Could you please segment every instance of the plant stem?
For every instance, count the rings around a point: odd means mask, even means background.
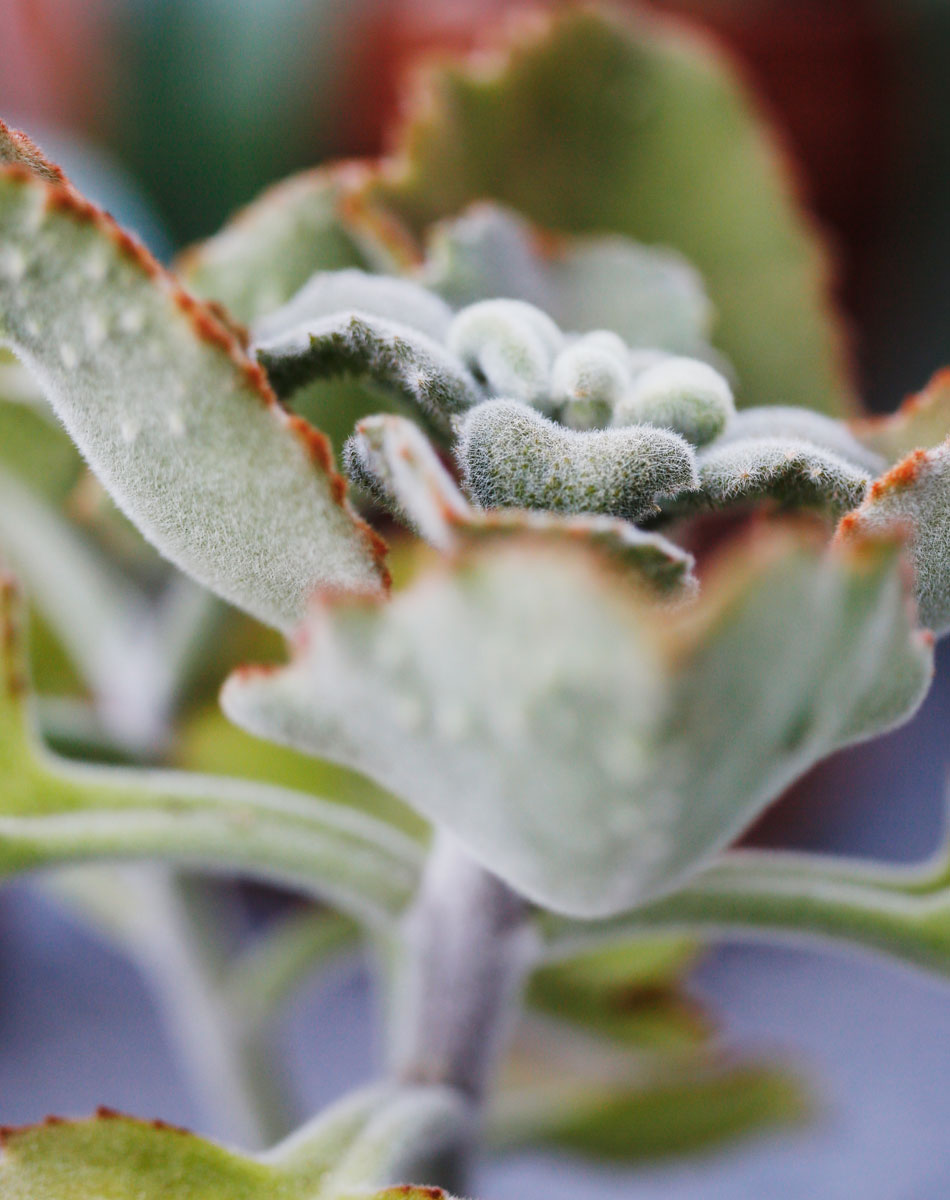
[[[391,1072],[398,1082],[409,1085],[446,1085],[466,1097],[477,1114],[513,1020],[518,994],[539,947],[527,902],[500,880],[476,864],[452,837],[441,833],[436,836],[418,895],[403,922],[402,958],[396,971],[391,1046]],[[473,1131],[469,1128],[439,1161],[444,1185],[462,1191]]]

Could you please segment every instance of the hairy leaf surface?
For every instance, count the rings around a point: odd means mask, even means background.
[[[138,244],[71,189],[11,167],[0,176],[0,335],[37,374],[66,428],[119,505],[164,555],[223,597],[283,630],[296,623],[316,585],[378,591],[383,585],[380,543],[347,507],[323,437],[279,408],[261,373],[214,314],[184,294]]]
[[[646,604],[586,547],[543,544],[522,536],[432,568],[384,608],[324,605],[315,612],[293,664],[270,672],[233,676],[222,693],[225,710],[235,722],[266,737],[357,766],[456,835],[477,859],[528,897],[554,909],[588,916],[619,911],[676,886],[729,841],[798,775],[837,746],[878,732],[913,713],[929,683],[932,649],[914,630],[895,542],[862,543],[847,553],[828,556],[808,538],[784,532],[737,550],[724,562],[698,604],[673,615]]]

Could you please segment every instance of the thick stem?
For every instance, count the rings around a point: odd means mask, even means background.
[[[404,1084],[446,1085],[468,1098],[476,1115],[513,1020],[519,991],[539,948],[527,903],[500,880],[476,864],[451,836],[439,833],[427,864],[419,893],[403,924],[402,957],[396,973],[391,1048],[391,1071],[397,1081]],[[473,1129],[469,1129],[461,1143],[440,1159],[442,1182],[455,1188],[462,1186]]]

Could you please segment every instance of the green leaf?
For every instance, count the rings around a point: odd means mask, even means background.
[[[11,128],[0,119],[0,165],[21,167],[52,184],[65,184],[66,180],[61,169],[47,158],[37,146],[22,132]]]
[[[882,530],[906,530],[910,536],[909,549],[914,568],[914,589],[921,622],[939,636],[950,630],[950,547],[947,536],[950,519],[950,443],[949,439],[931,450],[915,450],[874,483],[861,507],[843,517],[838,530],[838,538],[843,541],[872,535]]]
[[[138,243],[66,185],[55,185],[12,166],[0,174],[0,336],[38,374],[60,418],[114,498],[163,554],[218,594],[284,630],[298,621],[314,588],[323,585],[374,591],[382,588],[381,544],[348,508],[324,438],[279,408],[261,373],[214,314],[183,292]]]
[[[851,421],[851,428],[856,439],[882,460],[892,464],[917,449],[926,449],[945,441],[950,434],[950,371],[944,369],[936,373],[921,392],[908,397],[895,413]]]
[[[475,204],[458,218],[441,222],[430,232],[421,279],[456,307],[499,296],[526,301],[548,313],[562,329],[580,333],[604,329],[615,331],[627,345],[661,349],[680,354],[706,354],[712,310],[697,272],[672,251],[646,247],[619,236],[559,238],[544,236],[516,213],[492,204]]]
[[[563,428],[522,403],[491,399],[470,410],[460,427],[457,454],[466,487],[477,503],[486,508],[536,509],[564,514],[601,513],[634,521],[658,512],[656,500],[694,489],[697,483],[694,453],[679,435],[644,425],[620,429],[580,431]]]
[[[288,302],[317,271],[357,268],[391,272],[409,264],[415,251],[392,217],[379,222],[363,211],[354,196],[345,171],[317,170],[298,174],[268,189],[257,201],[235,216],[217,235],[186,252],[176,265],[184,281],[198,295],[225,305],[238,319],[249,323]]]
[[[356,766],[454,834],[478,861],[531,899],[556,910],[587,917],[621,911],[681,884],[756,817],[796,777],[835,748],[910,717],[929,685],[933,647],[917,633],[909,610],[897,541],[864,542],[829,556],[810,533],[773,529],[723,555],[699,603],[671,614],[647,603],[586,544],[555,544],[523,536],[480,547],[420,574],[385,607],[324,602],[312,615],[296,657],[288,667],[262,675],[231,676],[221,698],[231,720],[265,737]]]
[[[467,540],[509,536],[529,532],[555,540],[585,540],[599,545],[659,594],[689,593],[694,585],[692,556],[658,534],[641,530],[627,521],[604,516],[565,516],[539,511],[474,509],[464,498],[425,437],[413,423],[398,416],[377,416],[363,419],[343,450],[349,476],[364,486],[386,508],[442,552],[456,552]]]
[[[704,1151],[780,1125],[800,1122],[809,1109],[801,1084],[781,1069],[764,1066],[715,1067],[707,1065],[680,1078],[633,1087],[564,1083],[559,1087],[548,1084],[501,1104],[492,1121],[498,1147],[541,1146],[613,1162],[645,1162]]]
[[[724,508],[747,502],[771,499],[789,508],[813,508],[837,518],[861,502],[870,482],[869,474],[837,455],[795,438],[750,437],[712,446],[699,456],[699,489],[695,496],[685,498],[686,503],[706,504],[715,509]]]
[[[9,578],[0,589],[3,668],[0,691],[0,778],[4,782],[0,809],[0,875],[53,864],[100,858],[157,858],[284,883],[325,899],[360,919],[385,928],[414,892],[420,867],[419,846],[387,824],[319,797],[263,784],[183,772],[97,766],[68,761],[37,745],[26,688],[27,673],[21,642],[22,610]]]
[[[368,379],[420,409],[438,428],[448,431],[451,417],[462,412],[482,398],[481,388],[460,362],[441,345],[410,326],[353,311],[323,318],[256,346],[257,356],[279,394],[288,395],[314,379],[330,379],[343,375]]]
[[[830,309],[827,259],[808,221],[797,211],[779,150],[731,69],[711,45],[650,15],[614,14],[570,7],[525,29],[485,65],[485,57],[435,70],[403,130],[398,158],[385,162],[371,194],[418,230],[441,217],[453,216],[473,200],[490,196],[546,228],[573,233],[615,233],[680,251],[702,274],[719,317],[716,342],[735,366],[743,404],[792,403],[840,413],[852,404],[839,335]]]
[[[645,938],[640,941],[588,952],[562,963],[543,966],[532,974],[525,992],[525,1005],[551,1019],[570,1024],[595,1035],[634,1049],[675,1057],[708,1040],[711,1026],[697,1002],[688,998],[682,987],[682,978],[697,956],[696,944],[684,939]]]
[[[448,333],[447,347],[484,383],[487,395],[506,397],[542,407],[550,400],[550,373],[554,357],[564,344],[563,333],[545,312],[522,301],[507,299],[487,299],[463,309],[455,318]]]
[[[372,1142],[382,1118],[408,1137],[438,1136],[439,1115],[450,1107],[432,1088],[393,1094],[378,1089],[336,1107],[288,1143],[257,1157],[239,1154],[163,1122],[145,1122],[101,1108],[92,1119],[73,1121],[49,1120],[42,1125],[3,1130],[3,1155],[0,1159],[0,1194],[6,1200],[164,1200],[172,1195],[178,1200],[406,1200],[436,1200],[444,1195],[439,1189],[403,1187],[379,1190],[380,1176],[399,1163],[399,1145],[384,1148]],[[356,1178],[357,1161],[365,1173]],[[398,1119],[401,1103],[403,1129]]]

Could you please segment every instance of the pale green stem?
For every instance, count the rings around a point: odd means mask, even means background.
[[[874,952],[942,974],[950,974],[950,872],[945,850],[930,864],[917,868],[896,868],[827,856],[782,852],[743,850],[729,853],[678,892],[607,920],[584,922],[545,913],[539,917],[547,958],[562,958],[597,945],[627,940],[652,930],[675,930],[691,933],[713,932],[746,938],[774,941],[776,934],[795,940],[818,939]]]

